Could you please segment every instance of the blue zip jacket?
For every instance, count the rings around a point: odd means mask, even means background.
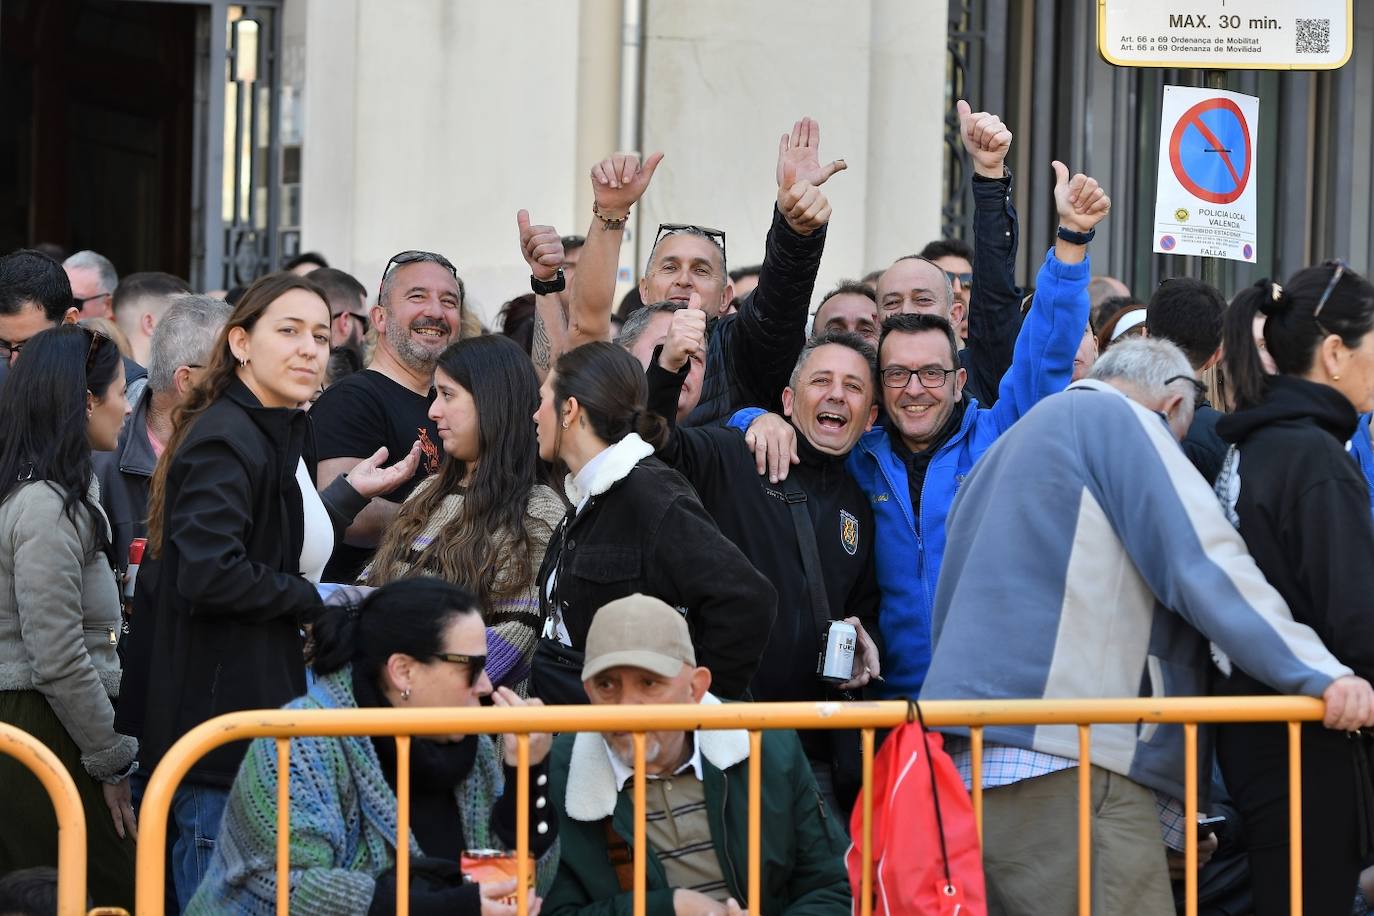
[[[1350,443],[1350,450],[1364,477],[1370,491],[1371,511],[1374,512],[1374,445],[1371,441],[1370,425],[1371,421],[1371,413],[1361,414],[1356,432]]]
[[[885,683],[875,685],[882,697],[918,697],[932,654],[931,624],[934,596],[944,552],[946,516],[959,488],[975,462],[1011,425],[1044,397],[1064,390],[1071,380],[1074,357],[1087,325],[1090,305],[1086,290],[1091,275],[1089,259],[1074,265],[1057,261],[1052,248],[1038,274],[1033,303],[1017,336],[1011,368],[1002,379],[996,405],[981,409],[976,400],[970,400],[960,428],[939,450],[929,464],[922,491],[920,519],[914,518],[904,462],[893,452],[888,430],[877,428],[865,433],[847,459],[848,469],[872,503],[876,529],[875,550],[881,598],[879,622],[886,649],[882,662]],[[735,413],[730,425],[743,430],[763,411],[751,408]]]

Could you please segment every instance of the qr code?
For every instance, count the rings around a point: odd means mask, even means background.
[[[1330,19],[1306,19],[1298,18],[1296,22],[1296,52],[1301,53],[1326,54],[1331,52]]]

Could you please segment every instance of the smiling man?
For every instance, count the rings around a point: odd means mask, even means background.
[[[393,460],[404,456],[418,439],[423,452],[414,480],[385,497],[374,498],[348,529],[325,570],[325,581],[354,582],[405,498],[424,477],[438,469],[441,452],[437,429],[427,413],[433,396],[433,373],[439,354],[460,336],[465,296],[464,286],[451,262],[441,255],[422,251],[406,251],[391,258],[384,271],[377,302],[371,311],[371,323],[377,330],[377,345],[366,371],[349,374],[327,389],[311,409],[319,455],[317,482],[322,487],[358,463],[357,455],[369,456],[384,445]]]
[[[750,690],[756,701],[795,701],[837,699],[844,693],[858,694],[881,670],[878,648],[868,634],[877,632],[878,589],[875,570],[873,513],[864,494],[844,467],[845,458],[877,416],[876,356],[867,342],[849,333],[831,333],[811,340],[803,350],[781,395],[784,412],[796,431],[800,463],[786,482],[778,484],[759,474],[752,451],[738,431],[721,427],[674,429],[657,456],[687,477],[721,530],[778,590],[778,616]],[[706,338],[707,315],[699,310],[685,309],[674,313],[674,324],[649,370],[649,408],[670,420],[679,406],[678,389]],[[800,737],[823,795],[838,816],[845,815],[861,782],[860,760],[844,748],[859,746],[841,733],[808,730]],[[830,621],[842,619],[857,629],[854,662],[845,683],[831,686],[817,675],[818,652]]]

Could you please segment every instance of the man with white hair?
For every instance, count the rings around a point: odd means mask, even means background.
[[[964,483],[948,517],[946,549],[932,616],[935,647],[921,699],[1104,698],[1205,695],[1209,638],[1237,666],[1279,691],[1326,699],[1326,727],[1349,730],[1374,724],[1374,689],[1331,655],[1313,630],[1294,621],[1281,596],[1267,583],[1207,485],[1178,446],[1192,419],[1198,383],[1183,352],[1164,340],[1128,340],[1115,345],[1095,363],[1092,375],[1033,407],[985,453]],[[982,775],[985,805],[984,857],[990,913],[1059,914],[1075,909],[1078,738],[1074,726],[1017,726],[986,728]],[[1173,913],[1156,793],[1165,809],[1181,813],[1185,774],[1182,727],[1127,724],[1092,727],[1092,911]],[[954,729],[948,747],[968,782],[972,774],[967,729]],[[1165,842],[1182,849],[1182,828],[1176,826]],[[1211,759],[1204,739],[1199,760]]]
[[[92,250],[82,250],[68,257],[63,264],[71,285],[75,307],[79,309],[81,318],[113,318],[113,295],[118,283],[118,276],[112,263],[102,255]]]

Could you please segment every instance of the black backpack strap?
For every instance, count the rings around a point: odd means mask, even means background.
[[[802,562],[802,572],[806,582],[811,606],[817,629],[817,635],[823,637],[832,618],[825,590],[822,565],[820,560],[813,524],[806,507],[807,497],[793,477],[789,476],[783,483],[783,491],[790,511]]]

